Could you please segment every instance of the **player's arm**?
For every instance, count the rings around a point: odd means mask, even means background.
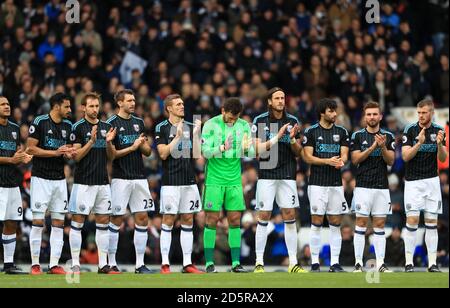
[[[360,151],[360,142],[357,133],[353,134],[353,135],[351,139],[351,160],[354,165],[358,165],[367,160],[370,155],[375,151],[378,146],[377,142],[375,140],[374,142],[369,148],[364,151]]]
[[[303,149],[300,143],[297,141],[300,137],[300,127],[298,122],[293,128],[291,131],[290,135],[290,139],[291,149],[295,156],[300,157]]]
[[[387,135],[377,135],[376,138],[377,142],[380,146],[383,159],[388,166],[390,166],[394,165],[395,159],[395,139],[392,137],[388,138]]]
[[[221,144],[222,145],[217,145],[215,141],[216,137],[217,138],[214,132],[214,128],[217,133],[220,129],[219,127],[213,127],[216,125],[214,125],[209,121],[205,123],[202,133],[202,144],[201,148],[203,155],[206,159],[209,159],[222,153],[225,151],[225,146]]]
[[[151,146],[149,142],[148,137],[143,134],[142,134],[140,138],[142,137],[144,138],[144,142],[139,146],[139,148],[141,152],[144,156],[149,157],[151,155],[152,151]]]
[[[177,126],[177,132],[175,137],[169,144],[167,138],[165,138],[164,133],[160,131],[156,131],[157,148],[159,155],[162,160],[167,160],[171,154],[174,147],[178,145],[181,139],[183,125],[181,121]]]
[[[313,155],[314,151],[314,148],[310,146],[304,146],[303,148],[302,155],[302,160],[308,164],[313,165],[323,166],[327,165],[335,167],[341,165],[341,161],[339,157],[337,156],[330,158],[319,158]]]
[[[201,127],[202,123],[200,120],[196,120],[194,123],[193,134],[193,157],[194,159],[198,159],[201,158]]]
[[[29,155],[25,153],[22,149],[20,149],[11,157],[0,157],[0,165],[18,165],[24,163],[28,160]]]
[[[448,154],[446,146],[446,137],[444,131],[439,131],[438,135],[436,139],[437,144],[438,148],[438,158],[441,162],[445,162],[447,158]]]
[[[39,140],[35,139],[36,138],[29,137],[27,140],[27,146],[26,153],[33,156],[44,158],[51,158],[63,156],[63,155],[72,153],[72,149],[66,145],[61,146],[61,147],[56,150],[45,150],[39,147]]]
[[[340,156],[341,166],[338,167],[343,167],[348,160],[349,158],[350,137],[348,131],[345,129],[343,129],[344,133],[342,137],[341,138],[341,143]]]
[[[425,128],[423,128],[419,134],[418,136],[417,143],[414,145],[412,144],[413,140],[412,136],[407,131],[404,135],[403,138],[402,157],[405,162],[409,162],[411,160],[416,156],[419,151],[421,146],[425,143]]]
[[[280,129],[276,136],[264,142],[263,143],[261,138],[254,138],[254,142],[256,151],[256,155],[259,156],[264,153],[269,152],[271,148],[277,144],[279,140],[283,137],[287,129],[287,127],[291,124],[287,123],[289,124],[286,124],[282,127]],[[258,131],[257,127],[258,123],[254,123],[253,130],[254,130]]]
[[[83,146],[82,147],[81,141],[79,138],[79,136],[76,131],[74,131],[70,138],[74,138],[74,141],[73,148],[75,152],[74,159],[77,162],[79,162],[88,154],[95,144],[97,139],[97,125],[94,125],[91,132],[91,137],[89,141]]]

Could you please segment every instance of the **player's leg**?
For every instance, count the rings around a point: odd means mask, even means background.
[[[64,225],[65,215],[68,211],[67,190],[67,184],[65,179],[58,181],[52,181],[48,184],[52,187],[52,199],[49,205],[49,211],[51,212],[52,226],[50,237],[50,248],[51,246],[50,255],[49,274],[56,274],[61,275],[66,273],[63,268],[59,266],[59,262],[64,244]]]
[[[134,215],[135,225],[134,242],[136,254],[136,274],[148,274],[152,273],[145,265],[144,260],[148,239],[148,224],[149,220],[148,211],[154,211],[155,207],[154,202],[151,196],[147,180],[134,180],[134,188],[131,194],[129,205],[131,211]]]
[[[240,261],[241,247],[241,222],[242,212],[238,211],[231,211],[227,213],[228,226],[229,224],[228,240],[231,252],[232,264],[232,271],[236,273],[243,273],[247,272],[241,265]]]
[[[108,259],[109,239],[109,233],[108,226],[110,219],[110,214],[102,215],[97,213],[95,217],[96,225],[96,232],[95,239],[98,251],[99,263],[99,271],[103,273],[109,273]]]
[[[356,187],[354,191],[353,204],[354,210],[356,214],[356,220],[354,238],[355,266],[354,272],[357,273],[363,271],[364,264],[363,260],[366,241],[366,235],[369,219],[372,209],[373,202],[372,197],[373,197],[372,190]]]
[[[86,216],[88,216],[94,205],[97,193],[97,191],[94,186],[90,186],[77,184],[73,184],[72,191],[70,196],[69,209],[73,215],[71,223],[71,228],[69,236],[69,241],[72,259],[72,269],[73,273],[78,274],[80,273],[80,254],[82,243],[82,231]]]
[[[127,206],[129,202],[132,190],[132,185],[131,181],[124,180],[120,179],[113,179],[111,182],[111,202],[112,212],[108,229],[109,231],[108,263],[111,269],[115,272],[120,272],[117,266],[116,256],[119,239],[119,234],[120,228],[124,220],[124,215],[126,214]]]
[[[362,214],[357,214],[356,221],[354,239],[355,262],[355,267],[354,272],[357,273],[363,271],[364,264],[363,259],[364,255],[364,251],[366,240],[366,234],[369,217],[360,215]]]
[[[321,249],[321,234],[324,217],[326,212],[327,200],[327,188],[323,187],[310,185],[308,188],[308,197],[310,202],[311,218],[310,242],[311,256],[312,265],[311,268],[311,272],[320,272],[320,262],[319,257]]]
[[[202,208],[200,200],[200,196],[199,191],[197,185],[190,186],[184,186],[180,187],[181,195],[180,212],[181,228],[181,232],[180,239],[183,255],[183,273],[198,274],[202,273],[192,263],[192,255],[194,236],[193,237],[194,217],[195,213],[198,213]]]
[[[52,196],[51,188],[47,185],[45,180],[37,177],[31,177],[31,187],[30,196],[31,208],[33,216],[32,222],[32,226],[29,237],[30,243],[31,265],[32,263],[31,274],[34,275],[38,275],[43,274],[40,265],[40,255],[42,238],[42,234],[44,227],[45,215]]]
[[[295,181],[281,180],[278,184],[276,195],[277,202],[280,206],[282,215],[284,222],[285,231],[284,234],[289,257],[289,273],[302,273],[306,272],[298,263],[297,255],[298,249],[298,234],[296,220],[296,210],[299,206],[297,186]]]
[[[327,209],[327,215],[329,223],[330,231],[330,239],[331,261],[331,265],[330,272],[343,272],[339,259],[342,245],[342,241],[341,226],[343,215],[347,213],[348,209],[346,201],[344,195],[343,186],[339,187],[330,187],[328,197],[329,195],[329,201]]]
[[[405,181],[404,201],[406,213],[406,230],[404,235],[405,247],[405,272],[414,272],[414,253],[416,248],[417,232],[419,224],[420,219],[420,212],[425,209],[425,199],[423,195],[423,181]]]
[[[427,247],[428,255],[428,271],[431,272],[440,272],[440,271],[437,265],[438,232],[437,230],[438,215],[443,213],[442,204],[442,196],[440,182],[439,177],[426,180],[427,184],[428,196],[425,206],[425,228],[426,226],[425,242]]]
[[[256,259],[255,272],[261,273],[264,272],[264,255],[267,242],[267,229],[272,213],[276,190],[276,180],[262,180],[257,181],[256,198],[257,201],[256,206],[258,223],[255,236],[255,245]]]
[[[228,240],[231,252],[232,262],[232,271],[236,273],[243,273],[248,271],[243,269],[240,263],[241,243],[241,220],[242,214],[246,209],[244,197],[243,189],[241,185],[237,186],[226,187],[224,208],[227,212],[227,216],[229,227],[229,234]]]
[[[99,268],[98,273],[103,274],[115,274],[110,269],[108,265],[109,234],[109,230],[108,225],[110,221],[110,217],[112,212],[111,193],[111,189],[109,185],[104,185],[100,186],[96,186],[96,196],[93,209],[92,209],[91,213],[95,214],[96,230],[95,240],[97,246],[99,261]]]
[[[426,230],[425,237],[425,241],[428,253],[428,268],[429,272],[440,272],[437,266],[437,259],[438,237],[437,223],[438,221],[438,215],[425,212],[425,224]]]
[[[330,232],[330,239],[331,261],[331,268],[339,272],[343,270],[340,266],[340,261],[339,261],[342,244],[341,224],[342,220],[342,215],[328,215],[327,217],[329,222]]]
[[[0,219],[3,223],[2,237],[4,261],[4,274],[26,274],[14,265],[14,257],[16,246],[16,242],[18,222],[23,221],[23,215],[22,200],[19,188],[0,188]]]
[[[69,242],[71,251],[72,261],[72,269],[73,273],[78,274],[80,273],[80,254],[82,243],[82,230],[84,225],[85,219],[85,215],[73,214],[71,224],[71,229],[69,235]]]
[[[386,250],[386,244],[385,225],[387,217],[392,212],[390,194],[388,188],[383,190],[374,190],[373,205],[372,214],[373,218],[374,236],[374,243],[377,263],[377,267],[378,271],[386,273],[390,273],[391,272],[384,263],[385,256]]]
[[[160,246],[162,258],[161,271],[162,274],[166,274],[170,273],[170,262],[169,257],[170,249],[172,241],[172,234],[173,226],[177,215],[169,214],[164,214],[162,220],[161,233],[160,242]]]
[[[204,231],[204,251],[206,271],[208,273],[214,273],[216,272],[214,264],[214,253],[216,238],[216,230],[218,221],[220,217],[220,213],[224,203],[225,188],[221,186],[211,185],[205,185],[203,192],[203,202],[205,214],[206,223]]]
[[[183,255],[183,273],[196,274],[202,274],[205,272],[200,271],[193,265],[192,260],[193,243],[194,239],[193,234],[194,214],[181,214],[180,218],[181,222],[181,232],[180,239]]]

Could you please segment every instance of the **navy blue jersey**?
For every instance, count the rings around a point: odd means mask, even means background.
[[[304,135],[302,142],[304,147],[313,147],[313,156],[323,159],[327,159],[336,156],[340,156],[341,151],[341,147],[349,147],[350,138],[346,129],[340,126],[334,125],[329,129],[322,128],[319,123],[306,129]],[[313,185],[325,187],[331,187],[342,186],[342,181],[341,170],[335,168],[335,167],[327,165],[311,165],[309,185]]]
[[[70,143],[70,136],[72,128],[72,123],[68,120],[64,119],[61,123],[55,123],[49,114],[43,115],[36,118],[31,125],[29,131],[29,137],[38,140],[38,147],[44,150],[49,150],[54,151],[65,145]],[[33,176],[49,180],[60,180],[65,179],[65,175],[64,171],[65,161],[63,156],[53,158],[33,157],[32,176]]]
[[[129,119],[124,119],[117,115],[115,115],[106,121],[113,127],[117,129],[116,137],[113,142],[116,149],[119,150],[127,148],[133,145],[136,140],[138,139],[145,129],[143,120],[134,116]],[[112,178],[131,180],[145,179],[144,167],[142,155],[141,151],[138,148],[138,150],[118,159],[114,159],[113,166]]]
[[[13,157],[17,151],[20,146],[20,131],[19,126],[9,121],[8,121],[6,126],[0,125],[0,157]],[[17,165],[9,164],[0,164],[0,187],[8,188],[19,187],[22,180],[22,174]]]

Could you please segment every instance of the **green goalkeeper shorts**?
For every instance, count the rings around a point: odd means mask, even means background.
[[[226,211],[245,211],[246,208],[244,198],[243,190],[242,185],[236,186],[205,185],[203,193],[203,201],[204,211],[215,212],[220,212],[223,206]]]

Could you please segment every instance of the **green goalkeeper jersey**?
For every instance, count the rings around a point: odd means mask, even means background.
[[[251,138],[251,132],[249,124],[244,119],[238,119],[234,125],[232,126],[224,122],[222,114],[211,119],[205,123],[202,133],[202,152],[207,161],[205,176],[206,176],[205,185],[232,186],[237,186],[242,184],[241,175],[241,158],[245,156],[250,156],[254,151],[253,146],[249,151],[244,153],[242,143],[244,136]],[[232,147],[227,151],[221,154],[220,147],[230,136],[232,137]]]

